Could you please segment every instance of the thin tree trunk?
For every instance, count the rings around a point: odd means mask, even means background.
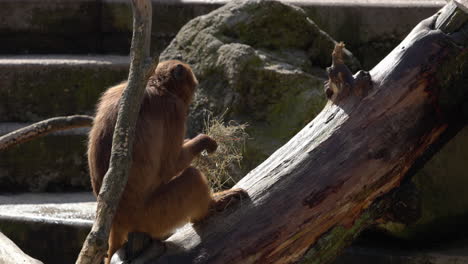
[[[302,259],[304,263],[327,263],[332,261],[339,253],[362,229],[375,221],[386,206],[386,200],[379,198],[399,185],[405,174],[419,156],[450,126],[462,109],[467,107],[468,91],[466,87],[468,75],[468,28],[467,1],[462,2],[447,4],[441,13],[423,21],[380,63],[368,73],[362,71],[353,76],[341,60],[341,44],[335,48],[326,92],[330,100],[321,113],[291,140],[240,181],[235,187],[244,188],[249,193],[250,199],[243,201],[240,206],[209,218],[197,226],[188,225],[174,234],[165,242],[166,252],[159,257],[151,254],[154,247],[147,250],[134,263],[191,263],[293,263]]]
[[[153,62],[150,57],[150,47],[152,12],[151,0],[132,0],[133,20],[133,34],[130,53],[131,57],[131,61],[127,87],[124,91],[120,102],[117,120],[113,137],[113,141],[109,169],[105,175],[101,189],[97,199],[98,202],[95,222],[84,244],[76,263],[83,264],[93,263],[96,264],[100,263],[104,257],[108,248],[108,239],[112,221],[119,201],[128,179],[128,174],[131,163],[134,134],[137,118],[147,81],[157,65],[157,61]]]

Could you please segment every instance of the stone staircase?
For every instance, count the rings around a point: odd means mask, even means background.
[[[126,78],[128,70],[128,57],[113,55],[52,55],[0,55],[0,133],[4,134],[33,122],[56,116],[79,114],[92,114],[97,97],[105,88]],[[9,149],[0,153],[0,192],[33,191],[57,191],[89,189],[89,184],[85,156],[86,129],[76,129],[69,131],[58,133],[25,143],[17,147]]]
[[[37,121],[52,117],[74,114],[92,114],[97,98],[104,89],[125,79],[127,75],[129,62],[128,55],[132,26],[131,9],[128,0],[0,0],[0,102],[0,135]],[[69,131],[57,133],[0,152],[0,231],[16,243],[28,254],[46,263],[73,263],[84,239],[91,226],[94,213],[94,199],[91,194],[85,154],[87,129],[75,129]],[[398,1],[386,0],[286,0],[304,8],[315,22],[337,40],[343,40],[363,64],[364,68],[369,69],[386,55],[420,20],[433,14],[443,5],[445,1],[427,0]],[[185,23],[193,18],[207,13],[221,6],[226,0],[153,0],[153,16],[152,53],[161,52]],[[411,253],[396,253],[381,251],[364,246],[367,251],[358,245],[346,251],[337,263],[406,263],[397,256]],[[423,262],[428,263],[463,263],[459,262]]]

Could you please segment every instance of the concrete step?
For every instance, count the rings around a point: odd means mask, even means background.
[[[106,56],[102,55],[96,56],[85,55],[81,56],[71,55],[26,55],[22,56],[0,56],[0,122],[18,122],[39,121],[50,117],[75,114],[93,114],[97,98],[108,87],[126,79],[128,74],[129,60],[127,56]]]
[[[128,54],[131,36],[132,14],[129,1],[117,0],[34,0],[0,0],[0,21],[0,52],[8,54],[13,53],[113,53]],[[152,44],[154,49],[161,50],[165,47],[180,28],[188,21],[194,17],[208,13],[222,5],[216,1],[201,1],[193,3],[186,3],[182,1],[156,0],[153,8],[154,12],[153,19],[154,31],[153,36],[155,40]]]
[[[96,29],[99,28],[99,6],[97,1],[91,0],[81,0],[77,1],[69,0],[49,0],[43,1],[39,0],[31,1],[3,0],[0,3],[0,35],[2,41],[0,45],[1,53],[31,53],[39,51],[43,51],[50,52],[55,51],[60,52],[60,50],[71,52],[82,51],[88,48],[95,51],[99,34]]]
[[[29,141],[2,151],[0,151],[0,193],[8,193],[29,191],[30,192],[45,192],[82,191],[91,189],[88,171],[86,154],[87,128],[80,129],[74,129],[55,133]],[[30,124],[28,123],[0,123],[0,135],[2,135]]]
[[[15,53],[33,53],[37,54],[64,53],[109,53],[128,54],[132,25],[132,15],[129,1],[119,0],[47,0],[0,0],[0,53],[8,54]],[[282,1],[303,7],[318,25],[336,39],[347,43],[349,48],[358,56],[365,68],[371,67],[384,56],[421,20],[433,14],[445,4],[444,0],[313,0],[284,0]],[[228,0],[153,0],[153,51],[162,51],[183,25],[193,18],[207,13],[223,5]]]
[[[86,237],[91,227],[95,212],[95,197],[90,193],[68,193],[52,194],[48,193],[32,194],[0,195],[0,230],[13,241],[28,255],[45,263],[57,264],[68,263],[74,263],[84,240]]]

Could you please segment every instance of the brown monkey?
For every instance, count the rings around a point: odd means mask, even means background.
[[[192,159],[204,150],[211,152],[216,151],[217,143],[207,135],[199,135],[193,139],[184,141],[186,118],[198,82],[190,67],[182,62],[171,60],[159,64],[147,84],[136,127],[133,154],[133,160],[128,181],[113,221],[109,241],[108,257],[105,263],[109,263],[112,256],[124,243],[129,232],[146,232],[154,238],[163,238],[176,228],[188,222],[193,222],[203,219],[208,213],[210,207],[217,208],[230,198],[238,198],[246,193],[242,190],[238,189],[212,195],[206,179],[196,168],[190,166]],[[94,123],[89,135],[88,160],[93,191],[96,196],[99,192],[103,178],[108,168],[114,128],[117,116],[119,99],[127,83],[122,83],[107,90],[100,99]]]

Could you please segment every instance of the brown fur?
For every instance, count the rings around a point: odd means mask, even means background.
[[[178,61],[167,61],[159,64],[146,88],[136,127],[132,164],[127,185],[120,201],[112,226],[109,240],[108,263],[114,252],[123,245],[129,232],[145,232],[156,238],[164,238],[174,229],[190,221],[192,222],[203,219],[208,213],[209,208],[218,202],[216,196],[212,195],[205,177],[195,168],[189,167],[193,158],[205,149],[209,152],[215,151],[217,147],[216,141],[205,135],[200,135],[184,142],[185,126],[189,105],[192,100],[197,81],[189,66]],[[109,166],[109,162],[114,128],[116,122],[119,100],[127,83],[122,83],[107,90],[100,99],[94,123],[89,136],[88,159],[93,190],[96,196],[99,192],[103,178]]]

